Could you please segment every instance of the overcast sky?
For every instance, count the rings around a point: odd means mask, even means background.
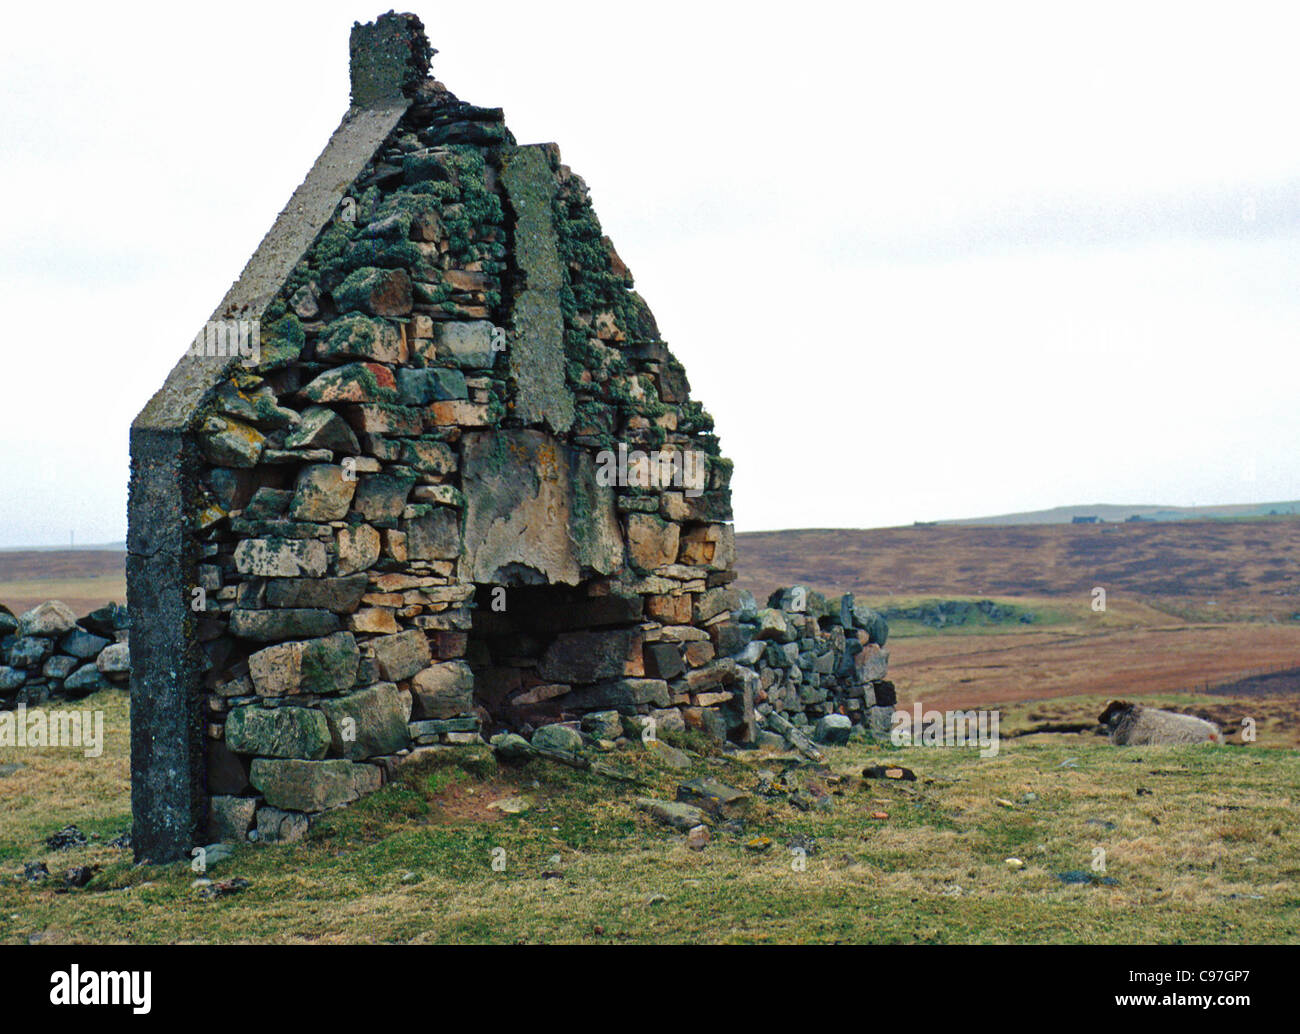
[[[434,74],[464,100],[501,107],[520,142],[553,141],[590,186],[597,211],[734,458],[736,528],[869,527],[1097,502],[1185,505],[1300,499],[1300,157],[1298,24],[1285,5],[707,3],[518,2],[416,4],[435,48]],[[221,298],[347,109],[347,32],[388,5],[259,3],[10,5],[0,41],[0,327],[0,546],[119,541],[124,534],[129,424]]]

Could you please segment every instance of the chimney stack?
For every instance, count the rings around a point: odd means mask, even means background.
[[[364,108],[383,102],[411,96],[428,75],[432,56],[436,51],[431,47],[419,17],[409,13],[398,14],[390,11],[368,24],[355,23],[351,31],[350,45],[351,98],[353,107]]]

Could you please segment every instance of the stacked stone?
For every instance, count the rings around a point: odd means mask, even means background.
[[[569,584],[583,600],[618,599],[626,614],[614,647],[596,640],[560,643],[555,654],[619,652],[618,670],[584,659],[576,672],[557,659],[546,672],[546,693],[565,686],[556,715],[621,705],[708,710],[733,665],[715,661],[737,645],[720,619],[698,629],[694,600],[734,579],[728,462],[721,458],[709,415],[687,397],[689,386],[595,217],[582,181],[559,163],[555,147],[516,148],[498,109],[473,108],[430,80],[262,317],[260,364],[235,371],[211,393],[196,421],[204,460],[204,497],[193,508],[201,559],[194,628],[208,655],[208,781],[214,828],[240,837],[255,824],[266,838],[303,827],[298,817],[342,804],[378,786],[393,759],[414,745],[470,743],[539,696],[536,669],[509,689],[526,699],[498,712],[466,658],[478,596],[491,585]],[[503,508],[467,506],[466,496],[491,499],[558,463],[569,468],[559,497],[522,499],[517,514],[556,535],[579,542],[573,570],[524,570],[487,545]],[[646,458],[633,455],[630,481],[589,499],[596,450],[620,444],[703,455],[698,488],[655,483]]]
[[[703,408],[593,211],[585,183],[561,162],[555,145],[517,147],[498,110],[466,105],[434,80],[402,77],[403,115],[347,190],[341,204],[262,312],[258,361],[228,363],[197,409],[178,415],[201,456],[197,495],[182,502],[190,525],[176,563],[196,582],[187,630],[203,647],[210,833],[221,840],[299,836],[312,816],[375,789],[413,752],[471,743],[504,730],[529,732],[609,713],[752,743],[765,714],[789,714],[789,727],[867,708],[883,667],[858,625],[793,607],[760,609],[735,589],[730,469]],[[365,55],[366,38],[419,33],[394,54],[429,52],[417,20],[392,14],[354,32],[354,100],[370,96],[364,69],[382,69],[386,55]],[[135,491],[146,499],[157,454],[146,450],[137,460]],[[152,730],[133,739],[136,769],[150,761]],[[154,695],[168,691],[166,673],[149,668]],[[163,597],[136,589],[143,614]],[[160,422],[151,402],[141,437]]]
[[[36,707],[50,699],[78,699],[110,685],[125,686],[129,680],[129,623],[126,608],[112,602],[80,619],[62,601],[48,601],[16,617],[5,606],[0,608],[0,709],[11,709],[23,704]]]
[[[896,699],[894,685],[887,680],[888,652],[884,649],[889,629],[884,617],[855,601],[851,593],[831,599],[802,585],[775,591],[762,611],[743,607],[739,617],[754,637],[737,659],[755,670],[760,681],[754,704],[760,717],[779,712],[795,727],[812,727],[814,740],[826,743],[843,743],[855,731],[888,733]],[[773,743],[782,738],[779,731],[771,728],[757,740]]]

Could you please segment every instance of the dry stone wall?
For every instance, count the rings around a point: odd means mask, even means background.
[[[48,601],[17,616],[0,604],[0,710],[9,710],[22,705],[37,707],[49,700],[79,699],[91,693],[115,685],[125,687],[129,676],[129,615],[123,605],[112,602],[79,619],[71,609],[60,601]]]
[[[770,726],[837,737],[843,720],[865,722],[885,680],[884,632],[874,616],[796,589],[762,609],[735,582],[730,475],[712,425],[594,212],[586,186],[551,145],[518,146],[498,110],[464,103],[426,73],[431,51],[414,16],[393,14],[353,30],[354,105],[331,146],[355,164],[307,247],[270,290],[234,287],[255,301],[222,309],[134,426],[129,585],[139,636],[134,651],[133,785],[139,854],[176,857],[200,837],[283,839],[301,834],[311,816],[377,789],[413,751],[453,747],[507,732],[554,737],[556,725],[615,747],[613,714],[751,744]],[[249,266],[267,267],[266,249],[294,234],[292,204]],[[329,149],[300,191],[319,189]]]

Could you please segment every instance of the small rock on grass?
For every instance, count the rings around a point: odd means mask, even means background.
[[[749,839],[744,845],[746,850],[756,853],[761,853],[770,849],[773,843],[770,837],[760,835]]]
[[[796,834],[788,840],[786,844],[787,848],[793,850],[797,849],[802,851],[807,855],[812,855],[818,852],[815,838],[805,834]]]
[[[915,781],[917,777],[913,771],[903,766],[897,765],[874,765],[865,767],[861,775],[865,779],[881,779],[911,781]]]
[[[87,835],[71,824],[45,838],[45,845],[52,850],[66,850],[86,845],[88,841]]]
[[[1098,875],[1085,870],[1070,870],[1065,872],[1055,874],[1056,878],[1065,884],[1080,884],[1118,886],[1118,880],[1112,877]]]
[[[702,851],[706,848],[710,841],[711,837],[708,827],[701,824],[692,828],[688,831],[686,843],[689,849],[696,851]]]
[[[497,810],[505,814],[521,814],[531,809],[532,803],[526,796],[511,796],[493,802],[487,806],[489,810]]]
[[[100,870],[100,866],[79,866],[71,868],[65,873],[63,878],[64,886],[68,888],[81,888],[86,886]]]
[[[687,832],[696,825],[707,824],[705,814],[700,808],[685,803],[664,801],[651,798],[637,798],[635,803],[638,808],[648,812],[658,821]]]
[[[199,896],[207,899],[214,899],[241,892],[251,886],[251,881],[243,877],[234,877],[227,879],[208,883],[208,885],[200,887]]]

